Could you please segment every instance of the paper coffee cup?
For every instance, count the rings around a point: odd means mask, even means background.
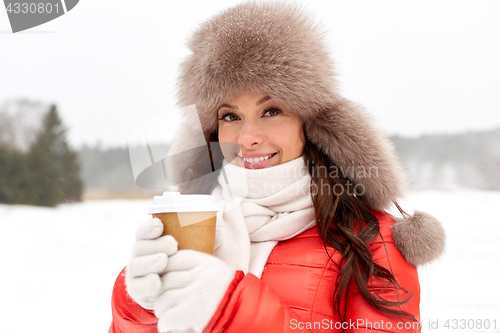
[[[177,192],[164,192],[162,196],[155,196],[153,199],[153,204],[148,213],[160,219],[164,226],[164,235],[171,235],[177,240],[179,250],[186,249],[190,249],[214,255],[214,250],[216,223],[216,216],[218,209],[214,196],[208,195],[182,195]]]

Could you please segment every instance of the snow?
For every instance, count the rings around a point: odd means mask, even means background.
[[[148,218],[147,212],[152,200],[109,200],[60,205],[56,208],[0,205],[0,252],[2,267],[0,278],[0,294],[2,298],[0,332],[49,332],[53,333],[107,332],[111,320],[110,299],[114,281],[128,260],[137,225]],[[428,191],[411,193],[401,206],[408,211],[414,209],[423,210],[440,219],[447,233],[446,254],[438,260],[419,269],[421,288],[421,311],[423,332],[500,332],[500,289],[498,285],[500,274],[500,220],[496,211],[500,198],[500,192],[462,191]],[[462,320],[474,319],[474,328],[459,329]],[[490,329],[484,329],[485,319],[490,321]],[[457,328],[453,329],[453,319],[457,319]],[[450,329],[443,327],[449,318]]]
[[[110,300],[113,284],[118,274],[127,262],[134,240],[136,225],[148,217],[147,213],[150,201],[91,201],[82,203],[61,205],[56,208],[41,208],[37,207],[0,205],[0,246],[1,260],[3,267],[0,279],[0,294],[3,300],[0,325],[0,332],[107,332],[111,321]]]
[[[402,207],[407,206],[430,213],[441,221],[446,232],[447,240],[446,253],[439,260],[418,269],[421,288],[421,312],[423,332],[440,332],[445,331],[468,332],[500,332],[500,290],[497,285],[500,280],[500,220],[497,207],[500,202],[500,192],[464,191],[429,191],[410,194]],[[447,329],[444,325],[448,319],[451,327],[454,319],[458,320],[457,329]],[[438,320],[439,330],[429,328],[429,321],[434,323]],[[463,320],[474,329],[458,329],[464,324]],[[491,326],[489,330],[484,328],[485,319],[489,319]],[[483,328],[477,327],[482,320]],[[496,319],[496,330],[492,325]],[[472,318],[476,324],[472,325]]]

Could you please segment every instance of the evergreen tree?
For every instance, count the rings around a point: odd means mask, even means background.
[[[30,199],[31,177],[30,171],[28,168],[28,163],[26,154],[14,148],[3,145],[0,144],[0,203],[15,204],[19,204],[26,203]]]
[[[66,140],[66,131],[59,116],[55,105],[52,105],[43,120],[43,124],[41,129],[30,149],[28,157],[29,161],[29,166],[32,176],[32,189],[29,203],[37,205],[48,206],[53,206],[65,201],[80,201],[83,188],[83,183],[80,177],[80,167],[77,153],[70,149]]]

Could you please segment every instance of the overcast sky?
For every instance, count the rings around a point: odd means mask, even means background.
[[[24,32],[12,34],[6,11],[0,8],[0,105],[10,99],[27,98],[48,103],[56,103],[68,129],[70,142],[74,145],[101,143],[106,146],[126,145],[129,134],[141,123],[166,112],[170,112],[172,121],[165,124],[165,131],[173,132],[175,128],[175,85],[178,65],[187,52],[185,41],[197,25],[222,10],[243,1],[217,0],[206,1],[126,0],[84,0],[62,17]],[[455,133],[470,130],[500,128],[500,0],[465,1],[451,0],[416,1],[356,0],[329,1],[302,0],[297,2],[324,24],[335,63],[342,94],[363,105],[386,133],[408,136],[430,133]]]

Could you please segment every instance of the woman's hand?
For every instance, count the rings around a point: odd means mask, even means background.
[[[157,218],[152,218],[141,224],[137,230],[136,235],[136,242],[133,248],[132,255],[126,270],[126,282],[128,294],[140,305],[144,308],[152,310],[156,299],[159,295],[161,290],[161,281],[160,277],[165,273],[168,261],[168,257],[176,253],[178,248],[177,241],[171,236],[162,236],[163,230],[163,223]]]
[[[159,332],[181,331],[202,332],[213,316],[225,294],[228,287],[235,275],[235,271],[219,258],[204,253],[191,250],[182,250],[169,257],[165,275],[161,279],[161,294],[154,303],[155,314],[159,319],[158,326]]]

